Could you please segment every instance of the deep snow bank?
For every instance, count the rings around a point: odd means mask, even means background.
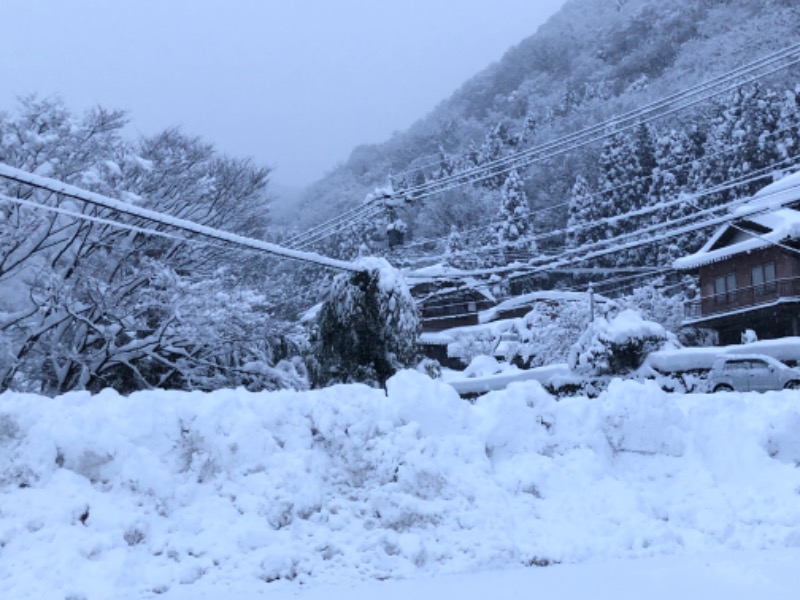
[[[362,386],[340,386],[317,392],[250,393],[224,390],[213,394],[145,392],[123,398],[110,391],[94,396],[75,392],[55,399],[8,393],[0,397],[0,596],[10,598],[111,598],[247,580],[335,583],[356,578],[384,578],[498,567],[732,548],[800,547],[800,391],[759,395],[669,396],[654,385],[615,381],[597,401],[579,398],[554,401],[537,382],[520,383],[467,404],[450,387],[413,372],[402,372],[390,381],[388,396]]]

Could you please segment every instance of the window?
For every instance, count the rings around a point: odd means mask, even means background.
[[[724,368],[725,371],[737,371],[749,368],[749,361],[745,360],[730,360],[725,363]]]
[[[715,304],[726,304],[734,302],[737,300],[736,288],[736,282],[735,273],[731,273],[726,275],[715,278],[714,282]]]
[[[776,288],[776,271],[775,262],[770,262],[753,267],[752,272],[752,283],[755,295],[758,296],[774,292]]]

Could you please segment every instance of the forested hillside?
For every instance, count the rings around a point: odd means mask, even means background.
[[[320,221],[361,202],[368,192],[391,181],[395,189],[415,186],[489,163],[523,149],[536,146],[668,96],[792,44],[800,26],[800,7],[790,0],[568,0],[563,9],[533,35],[510,49],[501,60],[470,80],[425,118],[383,144],[358,147],[347,161],[307,191],[302,212]],[[650,223],[687,216],[692,206],[677,200],[682,193],[700,193],[722,182],[766,170],[783,171],[796,161],[799,120],[796,86],[800,83],[800,68],[794,65],[753,82],[742,77],[741,86],[684,110],[677,111],[639,127],[526,167],[508,183],[506,173],[441,193],[405,207],[389,219],[400,218],[408,228],[406,242],[433,239],[424,246],[428,256],[472,249],[484,265],[614,237]],[[343,257],[367,248],[376,252],[374,237],[386,225],[377,217],[322,241],[320,248]],[[697,237],[607,259],[613,265],[630,260],[665,263],[696,243]],[[769,177],[719,194],[699,197],[703,209],[751,192],[770,181]],[[592,229],[580,226],[624,212],[667,204],[639,219]],[[509,210],[509,202],[526,205],[531,211]]]

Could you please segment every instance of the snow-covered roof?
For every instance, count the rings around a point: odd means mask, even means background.
[[[786,176],[763,188],[744,204],[734,211],[735,214],[753,208],[778,208],[795,201],[800,200],[800,170],[799,172]]]
[[[715,233],[697,253],[675,260],[673,266],[680,270],[687,270],[723,260],[742,253],[760,249],[776,244],[792,240],[800,240],[800,211],[788,208],[779,208],[771,212],[744,217],[739,222],[722,226]],[[729,244],[718,247],[721,238],[733,228],[737,233]],[[747,230],[748,224],[754,224],[765,232],[758,233]]]
[[[489,309],[483,311],[479,313],[479,319],[481,323],[489,322],[495,319],[499,313],[527,306],[531,306],[537,302],[544,301],[567,302],[572,302],[581,301],[585,302],[589,300],[589,296],[588,292],[578,292],[554,290],[547,291],[538,291],[513,297],[508,299]],[[608,298],[599,294],[594,294],[594,302],[601,303],[611,302]]]
[[[800,171],[786,176],[763,188],[749,199],[736,205],[731,212],[739,221],[721,226],[697,253],[677,259],[673,264],[674,268],[681,270],[687,270],[726,259],[738,254],[764,248],[783,241],[800,239],[800,212],[786,206],[800,200]],[[740,231],[740,226],[751,222],[767,232],[763,233],[752,233],[748,235]],[[732,229],[741,233],[731,238],[728,244],[718,247],[721,238]]]

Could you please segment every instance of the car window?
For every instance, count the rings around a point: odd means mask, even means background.
[[[745,360],[732,360],[726,362],[724,368],[727,372],[728,370],[732,371],[736,371],[749,368],[749,361]]]
[[[757,369],[768,369],[769,367],[768,363],[766,361],[760,360],[752,360],[751,363],[752,368]]]

